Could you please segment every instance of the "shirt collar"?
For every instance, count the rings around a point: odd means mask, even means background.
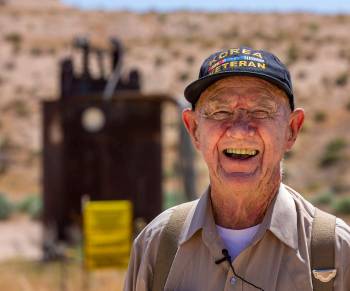
[[[203,193],[198,201],[188,214],[184,224],[184,227],[180,235],[180,244],[184,243],[192,237],[195,233],[201,229],[206,229],[211,225],[215,223],[212,211],[210,195],[210,185],[204,193]]]
[[[298,243],[297,220],[296,206],[295,205],[294,200],[291,195],[285,187],[281,182],[279,190],[275,198],[272,202],[267,211],[257,235],[264,232],[269,229],[277,238],[287,245],[294,249],[297,249]],[[210,187],[209,187],[202,195],[190,212],[186,219],[183,230],[180,236],[180,245],[188,240],[198,231],[202,229],[209,234],[209,236],[213,235],[216,230],[215,223],[212,210],[210,194]]]
[[[297,219],[297,215],[295,203],[293,198],[286,188],[281,182],[279,190],[275,198],[271,204],[263,220],[261,228],[263,230],[269,230],[281,241],[290,247],[294,249],[298,249],[298,240]]]

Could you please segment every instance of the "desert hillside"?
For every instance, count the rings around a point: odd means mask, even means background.
[[[330,16],[299,14],[278,14],[206,13],[180,12],[165,14],[150,13],[138,14],[127,12],[88,12],[65,6],[54,0],[0,0],[0,191],[16,199],[30,194],[41,192],[41,112],[40,101],[58,97],[58,64],[63,57],[73,53],[71,45],[74,36],[87,36],[96,47],[106,47],[108,37],[115,36],[122,40],[126,50],[124,69],[138,68],[143,74],[143,89],[144,93],[159,92],[181,98],[186,84],[197,76],[202,59],[217,49],[242,45],[267,49],[278,55],[290,67],[295,89],[296,105],[306,109],[306,124],[294,149],[285,159],[285,181],[309,195],[329,192],[339,195],[350,194],[350,170],[349,166],[350,82],[349,78],[350,60],[350,16]],[[201,191],[206,183],[206,173],[203,165],[199,164],[198,171],[201,178],[198,187]]]

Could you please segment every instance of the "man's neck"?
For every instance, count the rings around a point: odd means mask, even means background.
[[[237,229],[244,229],[261,223],[271,202],[277,193],[280,185],[280,181],[277,182],[271,188],[271,186],[265,189],[255,189],[251,191],[243,193],[239,193],[236,191],[218,191],[212,184],[211,193],[211,197],[214,215],[214,217],[216,224],[226,228]]]

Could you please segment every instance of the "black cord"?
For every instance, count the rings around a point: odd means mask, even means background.
[[[230,267],[233,272],[234,276],[235,276],[244,282],[256,288],[256,289],[264,291],[265,290],[248,281],[242,277],[240,276],[236,273],[234,268],[231,262],[231,257],[227,249],[223,249],[222,252],[224,258],[221,259],[216,261],[215,263],[218,264],[226,260]]]

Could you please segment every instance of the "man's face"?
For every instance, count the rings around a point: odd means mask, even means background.
[[[211,183],[219,187],[226,187],[233,186],[241,189],[257,189],[263,185],[280,180],[280,163],[285,152],[292,147],[303,121],[303,110],[297,109],[291,114],[288,98],[282,90],[268,82],[260,78],[244,76],[236,76],[223,79],[215,83],[204,91],[197,102],[195,112],[188,110],[184,111],[183,118],[187,128],[197,149],[201,152],[208,167]]]

